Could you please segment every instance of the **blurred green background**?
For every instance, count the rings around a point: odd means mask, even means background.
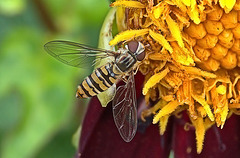
[[[75,93],[78,85],[84,77],[88,75],[93,69],[83,70],[68,66],[61,63],[53,58],[44,51],[43,46],[47,41],[59,39],[73,41],[97,47],[99,32],[105,16],[109,9],[109,0],[9,0],[1,0],[0,3],[0,144],[0,157],[5,158],[28,158],[32,157],[41,158],[63,158],[74,157],[76,150],[72,142],[73,135],[81,123],[88,100],[79,100],[75,98]]]

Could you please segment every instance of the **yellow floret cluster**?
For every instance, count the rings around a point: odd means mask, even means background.
[[[142,119],[147,116],[154,114],[153,124],[159,122],[160,130],[160,134],[164,133],[170,115],[173,115],[186,110],[192,123],[196,130],[197,150],[198,154],[202,151],[205,132],[210,127],[215,124],[219,127],[223,128],[226,121],[232,114],[239,114],[238,110],[240,107],[240,0],[202,0],[198,1],[190,0],[151,0],[131,1],[119,0],[111,4],[112,7],[118,7],[117,12],[117,22],[119,33],[109,44],[114,45],[122,41],[136,39],[142,42],[146,47],[147,57],[141,64],[139,69],[145,76],[143,91],[147,105],[149,105],[150,100],[156,103],[155,105],[142,112]]]

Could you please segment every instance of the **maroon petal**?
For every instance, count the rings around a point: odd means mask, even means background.
[[[80,151],[84,151],[89,138],[90,138],[92,134],[94,131],[94,129],[98,122],[101,116],[105,109],[106,108],[101,107],[101,105],[97,97],[93,97],[89,103],[87,112],[84,118],[84,122],[83,120],[81,135],[79,145],[79,149]]]
[[[196,144],[195,133],[194,129],[190,129],[189,131],[185,131],[183,127],[184,125],[183,120],[175,120],[174,125],[174,129],[173,134],[174,132],[173,141],[173,147],[175,158],[203,158],[201,157],[208,158],[224,158],[228,157],[235,158],[239,158],[240,156],[240,121],[240,117],[235,115],[234,115],[229,119],[227,120],[223,128],[224,129],[221,129],[215,126],[211,127],[206,133],[205,138],[203,149],[203,150],[200,155],[196,153]],[[185,124],[187,120],[185,117]]]
[[[135,136],[132,141],[128,143],[124,142],[119,133],[113,121],[111,102],[106,108],[102,108],[99,102],[96,97],[93,97],[90,103],[83,123],[80,141],[79,150],[76,157],[87,158],[97,157],[100,158],[106,157],[123,158],[141,158],[150,157],[154,158],[160,157],[164,158],[169,156],[171,141],[170,133],[160,137],[159,133],[159,129],[157,125],[150,125],[143,133],[137,132]],[[135,77],[136,83],[137,97],[140,98],[142,86],[143,79],[142,75]]]
[[[144,133],[137,132],[137,133],[132,141],[128,143],[124,142],[118,132],[113,120],[111,106],[105,108],[94,127],[92,126],[86,126],[86,123],[84,124],[80,141],[80,145],[78,157],[85,158],[92,158],[96,157],[101,158],[106,157],[123,158],[143,158],[151,156],[153,158],[157,157],[167,158],[169,155],[170,147],[170,143],[165,143],[170,141],[170,134],[160,137],[159,133],[159,129],[157,125],[150,125]],[[93,107],[91,103],[96,103],[97,98],[93,97],[91,102],[90,107]],[[99,104],[94,106],[101,106]],[[88,129],[92,127],[94,129]],[[89,131],[91,133],[85,133]],[[89,109],[88,112],[92,110]],[[91,119],[90,121],[94,123]],[[88,137],[88,139],[85,138]]]

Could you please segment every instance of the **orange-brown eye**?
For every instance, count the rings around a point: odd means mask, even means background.
[[[134,54],[137,50],[138,48],[139,42],[135,41],[130,41],[129,43],[128,41],[128,45],[127,43],[129,51]]]
[[[142,61],[145,57],[145,51],[142,52],[136,56],[136,57],[138,61]]]

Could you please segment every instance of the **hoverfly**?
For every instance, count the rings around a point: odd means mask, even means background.
[[[124,141],[130,142],[135,135],[137,128],[137,108],[134,75],[135,74],[134,70],[136,70],[140,63],[145,57],[145,49],[142,43],[134,40],[127,43],[124,48],[120,48],[116,51],[112,51],[108,50],[92,48],[88,46],[81,44],[73,42],[67,41],[51,41],[45,44],[45,50],[52,56],[58,60],[68,65],[81,68],[88,64],[89,66],[89,58],[93,57],[97,57],[97,59],[102,59],[108,57],[112,57],[114,60],[103,65],[93,71],[90,75],[86,77],[83,81],[78,87],[76,95],[79,98],[85,98],[94,96],[106,90],[114,84],[115,84],[118,79],[122,79],[125,83],[125,85],[119,86],[116,91],[116,93],[112,101],[112,107],[115,124],[120,134]]]

